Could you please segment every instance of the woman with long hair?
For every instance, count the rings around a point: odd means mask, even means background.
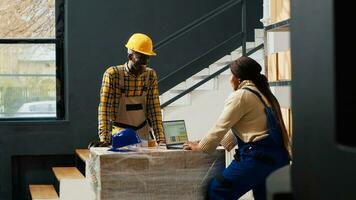
[[[277,169],[288,164],[290,160],[291,144],[282,117],[279,104],[276,98],[271,91],[266,77],[261,73],[262,67],[254,60],[248,57],[241,57],[230,65],[231,75],[230,82],[234,91],[227,99],[223,110],[219,118],[214,126],[202,140],[198,142],[188,142],[184,144],[184,149],[209,153],[214,152],[219,144],[223,145],[228,152],[237,144],[238,148],[231,164],[220,174],[213,179],[210,185],[208,194],[209,198],[214,200],[223,199],[227,199],[236,200],[247,192],[252,189],[256,200],[262,199],[266,199],[265,179],[272,172]]]

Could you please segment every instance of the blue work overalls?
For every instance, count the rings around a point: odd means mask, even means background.
[[[267,137],[259,141],[246,143],[241,140],[237,135],[235,130],[233,128],[232,130],[237,138],[238,144],[238,148],[234,157],[235,158],[227,168],[223,172],[223,173],[215,177],[211,183],[209,189],[209,199],[214,200],[236,200],[247,192],[252,189],[255,200],[266,199],[265,179],[272,172],[277,169],[288,164],[289,162],[289,156],[283,145],[283,141],[281,133],[281,129],[278,124],[272,110],[264,101],[260,93],[249,88],[242,88],[257,95],[264,105],[267,117],[268,135]]]

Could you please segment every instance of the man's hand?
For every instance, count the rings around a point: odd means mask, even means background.
[[[106,142],[104,142],[97,140],[93,140],[95,141],[91,141],[88,146],[88,150],[89,149],[92,147],[106,147],[110,146],[110,143],[105,141]]]
[[[199,146],[199,142],[197,141],[190,141],[183,144],[183,149],[185,150],[200,151],[201,151],[200,147]]]
[[[156,141],[158,145],[159,146],[165,146],[166,145],[164,140],[158,140]]]

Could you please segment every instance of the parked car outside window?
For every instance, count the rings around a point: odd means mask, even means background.
[[[17,111],[13,116],[13,118],[35,118],[52,117],[50,118],[56,117],[56,101],[37,101],[35,102],[28,102],[23,104]]]

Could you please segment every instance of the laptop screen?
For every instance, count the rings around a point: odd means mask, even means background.
[[[187,133],[184,120],[178,120],[174,121],[164,121],[163,124],[164,131],[167,145],[174,144],[182,144],[188,141]]]

